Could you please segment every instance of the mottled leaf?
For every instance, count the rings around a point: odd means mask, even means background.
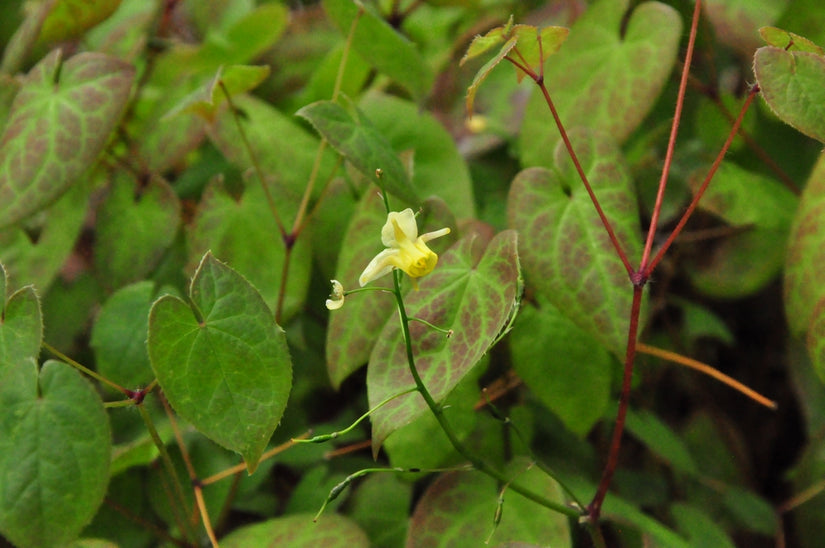
[[[814,310],[818,303],[825,298],[825,167],[825,155],[821,155],[811,174],[799,202],[799,206],[795,214],[788,240],[784,275],[784,298],[785,312],[789,327],[794,334],[799,335],[804,334],[814,323]]]
[[[419,102],[431,91],[434,78],[430,65],[419,53],[414,44],[401,35],[377,14],[371,6],[349,0],[323,0],[324,11],[345,35],[349,35],[354,19],[359,18],[352,40],[352,46],[355,51],[377,69],[390,77],[410,92],[414,100]],[[359,17],[359,9],[363,11]]]
[[[549,303],[542,302],[539,308],[529,306],[522,309],[510,337],[513,367],[524,383],[548,409],[552,410],[570,430],[580,436],[584,436],[603,415],[610,401],[613,366],[613,360],[606,349]]]
[[[766,46],[757,50],[754,59],[754,71],[763,98],[774,113],[783,121],[804,134],[825,143],[825,57],[806,51],[787,51],[778,47]]]
[[[254,471],[263,452],[284,411],[291,386],[291,363],[284,333],[273,320],[271,313],[257,291],[235,271],[206,253],[190,285],[189,304],[176,297],[166,295],[153,304],[149,319],[148,348],[152,368],[172,407],[202,433],[219,444],[242,455],[250,474]]]
[[[766,25],[774,24],[789,4],[789,0],[706,0],[702,7],[704,12],[716,31],[716,37],[722,43],[737,49],[748,56],[760,45],[758,29]]]
[[[59,50],[49,55],[30,71],[16,97],[7,124],[0,140],[0,227],[12,224],[53,202],[93,164],[119,119],[130,93],[134,69],[122,61],[98,53],[81,53],[62,63]]]
[[[78,536],[82,528],[91,520],[103,500],[108,482],[111,436],[108,419],[99,395],[88,381],[68,365],[53,361],[46,362],[39,373],[33,358],[14,362],[12,367],[0,371],[0,533],[19,546],[47,548],[64,544]]]
[[[569,318],[617,356],[622,356],[627,342],[628,318],[631,307],[632,291],[627,272],[615,251],[588,195],[566,155],[566,151],[560,144],[555,155],[558,172],[540,168],[532,168],[522,171],[512,183],[508,204],[509,225],[521,233],[520,252],[527,282]],[[639,221],[634,191],[618,151],[608,140],[592,135],[583,136],[572,134],[573,142],[584,170],[602,207],[631,263],[637,260],[641,253]]]
[[[483,546],[487,544],[494,546],[506,546],[509,540],[561,548],[572,546],[567,516],[541,507],[517,493],[497,484],[495,480],[478,472],[451,472],[439,476],[424,494],[414,510],[406,543],[407,548],[429,548],[455,546]],[[561,490],[555,482],[536,467],[523,460],[518,460],[508,471],[515,482],[556,502],[564,502]],[[504,488],[504,502],[501,508],[500,522],[495,523],[499,494]]]
[[[678,14],[674,9],[659,2],[645,2],[635,7],[625,20],[629,0],[602,0],[590,6],[573,27],[569,38],[547,65],[544,81],[567,131],[580,126],[599,129],[620,143],[638,126],[650,110],[668,78],[676,58],[682,25]],[[560,138],[542,93],[534,93],[528,102],[521,133],[520,149],[522,166],[550,166],[552,162],[551,152]]]
[[[455,332],[450,338],[418,321],[409,323],[412,351],[420,377],[436,402],[442,401],[479,361],[488,350],[513,314],[520,298],[521,287],[515,231],[504,231],[486,245],[477,235],[466,236],[443,255],[433,273],[422,280],[419,290],[408,293],[405,302],[408,314],[444,329],[451,329]],[[402,333],[398,321],[391,320],[385,325],[371,354],[367,374],[367,385],[370,407],[415,385],[409,369]],[[373,412],[373,452],[377,451],[389,434],[429,411],[420,395],[413,393],[395,399]]]
[[[313,514],[300,514],[290,515],[242,527],[221,539],[221,546],[225,548],[246,548],[252,546],[263,548],[277,548],[285,546],[292,548],[315,548],[321,546],[328,548],[366,548],[370,546],[369,540],[364,532],[350,519],[338,514],[330,513],[322,516],[317,523],[313,523]]]
[[[181,207],[179,199],[167,182],[159,178],[151,178],[143,186],[139,186],[136,180],[127,173],[121,172],[114,176],[107,193],[97,212],[95,256],[95,266],[103,276],[105,285],[111,288],[117,288],[129,283],[141,280],[156,267],[165,252],[172,243],[178,231]]]
[[[386,138],[373,125],[363,113],[353,106],[350,113],[343,107],[331,101],[320,101],[301,108],[296,114],[308,120],[322,136],[369,180],[376,180],[376,169],[382,170],[382,175],[378,183],[389,192],[411,204],[420,202],[419,194],[413,187],[401,161]]]

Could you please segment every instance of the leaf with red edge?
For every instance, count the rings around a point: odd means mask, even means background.
[[[441,402],[471,370],[488,350],[516,310],[521,292],[520,271],[517,250],[517,234],[513,231],[503,231],[487,244],[477,235],[466,236],[445,253],[434,271],[420,283],[420,289],[407,294],[405,303],[408,315],[455,332],[450,338],[418,321],[409,322],[412,351],[420,377],[435,401]],[[370,357],[367,376],[367,388],[371,407],[415,385],[409,370],[405,345],[399,322],[393,317],[386,324]],[[418,394],[413,393],[394,399],[371,414],[373,426],[372,440],[374,453],[390,434],[428,411],[424,401]]]

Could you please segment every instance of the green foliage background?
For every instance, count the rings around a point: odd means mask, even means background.
[[[577,521],[574,501],[586,505],[597,488],[615,418],[633,289],[564,147],[541,90],[502,59],[517,50],[534,70],[544,55],[543,78],[582,165],[631,265],[638,266],[665,159],[693,1],[325,0],[320,2],[233,0],[11,0],[0,6],[0,539],[18,546],[204,546],[212,529],[221,546],[474,546],[590,546],[593,539]],[[825,522],[825,164],[825,14],[816,0],[706,0],[703,7],[683,113],[654,242],[663,243],[702,182],[753,85],[761,89],[698,208],[646,287],[640,343],[708,364],[777,402],[771,410],[702,374],[639,351],[618,471],[602,512],[608,546],[819,546]],[[423,380],[443,413],[435,417],[417,391],[411,374],[392,293],[352,292],[338,312],[324,309],[331,278],[353,291],[363,268],[379,250],[386,213],[376,183],[386,190],[391,210],[415,209],[420,233],[450,227],[451,235],[431,242],[440,264],[414,288],[402,283],[408,313],[452,334],[412,320],[412,349]],[[457,443],[501,473],[498,479],[470,469]],[[548,49],[536,49],[532,24],[540,28]],[[292,444],[311,432],[327,443]],[[515,492],[525,490],[550,503],[542,506]]]

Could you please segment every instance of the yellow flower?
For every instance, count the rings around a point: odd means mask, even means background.
[[[330,310],[336,310],[342,307],[344,303],[344,290],[342,285],[339,281],[335,280],[331,280],[332,287],[332,291],[330,295],[330,298],[326,300],[326,307]]]
[[[443,236],[450,233],[450,229],[446,228],[418,236],[418,231],[413,211],[409,208],[399,212],[390,212],[382,229],[382,241],[386,248],[374,257],[359,277],[359,282],[362,287],[368,283],[387,274],[394,268],[398,268],[415,280],[430,273],[437,263],[438,257],[426,244],[429,240]]]

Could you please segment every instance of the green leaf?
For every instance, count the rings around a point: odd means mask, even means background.
[[[413,187],[401,161],[386,138],[374,127],[367,117],[354,106],[351,113],[333,101],[320,101],[301,108],[296,114],[308,120],[313,126],[328,142],[369,180],[376,180],[376,170],[381,169],[382,175],[378,184],[394,195],[411,204],[420,203],[419,193]]]
[[[472,182],[466,162],[459,151],[452,136],[446,131],[442,123],[429,113],[420,109],[413,103],[388,95],[375,92],[367,94],[358,106],[397,153],[412,155],[412,185],[418,195],[424,197],[437,196],[445,201],[458,219],[474,217],[476,213]],[[410,204],[415,208],[421,204]]]
[[[815,320],[814,311],[818,303],[825,298],[825,228],[825,170],[825,155],[821,155],[810,176],[799,202],[788,239],[788,248],[785,263],[784,292],[785,315],[792,333],[800,335],[808,331]]]
[[[120,172],[114,176],[104,200],[97,211],[95,265],[108,287],[115,288],[143,279],[156,267],[176,236],[180,222],[181,204],[173,190],[162,178],[151,178],[142,186],[127,173]]]
[[[230,65],[219,67],[214,77],[205,84],[188,95],[166,115],[167,119],[182,113],[189,112],[194,113],[208,120],[212,120],[218,108],[226,99],[226,92],[231,97],[247,92],[255,88],[269,76],[270,70],[269,66]]]
[[[270,309],[275,310],[278,305],[281,278],[286,258],[285,246],[259,181],[250,181],[242,195],[237,199],[231,195],[219,180],[215,180],[204,191],[197,214],[187,233],[189,245],[190,264],[196,264],[200,256],[210,250],[220,259],[229,263],[255,286]],[[310,276],[311,254],[306,236],[298,239],[292,249],[281,317],[282,321],[295,315],[302,307],[305,300]],[[271,186],[275,200],[281,210],[293,203],[292,198],[278,186]]]
[[[629,0],[603,0],[589,7],[573,27],[569,38],[547,66],[544,79],[561,119],[568,131],[579,126],[598,129],[621,143],[643,120],[654,104],[669,76],[677,55],[682,26],[678,13],[672,8],[658,2],[645,2],[634,8],[629,18],[625,20]],[[527,105],[521,134],[520,155],[523,166],[551,166],[552,159],[549,154],[560,139],[542,93],[534,93]]]
[[[729,45],[748,56],[761,44],[756,31],[765,25],[774,24],[789,4],[789,0],[705,0],[703,7],[703,11],[715,29],[717,38],[721,43]]]
[[[90,383],[68,365],[53,361],[46,362],[40,372],[32,359],[15,362],[11,369],[4,370],[0,384],[0,508],[0,532],[18,546],[49,547],[62,545],[74,539],[92,518],[103,500],[109,478],[110,441],[111,437],[108,420],[100,397]]]
[[[421,282],[419,291],[407,293],[405,304],[409,316],[422,319],[442,329],[451,329],[455,332],[450,338],[418,321],[409,323],[412,349],[421,379],[436,402],[441,402],[472,369],[488,350],[516,310],[521,292],[521,284],[517,250],[517,237],[515,231],[504,231],[486,245],[478,235],[466,236],[444,254],[435,270]],[[370,357],[367,376],[367,388],[371,408],[387,398],[413,386],[414,382],[409,370],[403,336],[398,322],[392,317],[384,327]],[[372,443],[375,453],[389,434],[429,411],[420,395],[413,393],[395,399],[375,411],[371,416],[373,427]]]
[[[551,304],[542,302],[538,308],[530,306],[523,308],[510,336],[513,367],[525,384],[547,408],[554,412],[570,430],[580,436],[586,435],[595,423],[602,418],[610,402],[613,361],[612,356],[587,333],[578,327]]]
[[[517,44],[517,37],[512,37],[506,41],[497,54],[489,60],[479,69],[469,87],[466,98],[466,109],[469,116],[473,116],[474,108],[475,96],[479,88],[489,75],[492,70],[504,59]],[[470,45],[470,49],[461,62],[463,64],[470,54],[470,50],[474,50],[473,46],[476,42],[475,41]]]
[[[805,51],[787,51],[781,48],[766,46],[757,50],[754,57],[754,72],[764,100],[775,114],[783,121],[804,134],[825,143],[825,57]]]
[[[154,378],[145,344],[148,330],[148,317],[155,295],[154,283],[150,281],[143,281],[122,288],[110,296],[101,309],[92,328],[90,344],[95,354],[96,369],[100,374],[124,387],[131,389],[146,385]]]
[[[760,36],[770,45],[788,51],[805,51],[819,55],[825,55],[825,50],[811,41],[804,37],[782,29],[774,27],[763,27],[759,29]]]
[[[798,495],[806,492],[814,485],[820,483],[825,475],[825,439],[822,431],[818,431],[817,437],[811,438],[805,447],[793,471],[793,492]],[[822,538],[821,534],[825,527],[825,491],[820,491],[819,493],[794,509],[794,531],[798,536],[800,541],[799,545],[804,548],[817,548]]]
[[[684,442],[663,422],[652,413],[644,410],[637,411],[628,409],[626,427],[628,432],[643,442],[648,448],[667,462],[675,469],[695,476],[699,475],[699,469]]]
[[[131,91],[134,69],[123,61],[95,53],[81,53],[61,64],[60,52],[56,50],[31,70],[15,99],[9,119],[0,141],[0,228],[13,224],[55,201],[94,162],[119,119]]]
[[[716,297],[735,298],[754,293],[762,288],[779,274],[784,260],[786,243],[791,222],[797,202],[796,196],[777,181],[743,169],[730,162],[723,162],[698,206],[720,217],[734,227],[742,227],[744,231],[718,241],[710,253],[705,253],[700,260],[700,266],[689,266],[689,275],[694,286],[705,294]],[[760,257],[759,262],[752,259],[756,256]]]
[[[0,71],[9,75],[17,73],[34,48],[41,30],[44,21],[48,16],[55,2],[41,2],[30,5],[25,14],[25,18],[4,48]]]
[[[51,286],[60,269],[71,253],[82,227],[86,215],[88,199],[92,188],[91,181],[81,180],[72,185],[64,195],[40,214],[26,220],[25,227],[10,227],[0,231],[0,258],[5,264],[12,278],[30,283],[44,292]]]
[[[679,531],[686,535],[690,541],[691,547],[702,548],[711,546],[721,548],[735,548],[734,543],[721,527],[717,524],[716,520],[698,508],[682,503],[674,503],[670,509]]]
[[[814,367],[821,380],[825,383],[825,296],[817,304],[813,310],[812,321],[807,334],[807,347]]]
[[[536,167],[524,170],[513,180],[508,201],[509,224],[521,234],[520,252],[527,282],[577,325],[618,356],[622,357],[627,343],[628,317],[631,307],[632,291],[627,272],[612,245],[590,199],[561,144],[556,149],[555,159],[559,172]],[[609,140],[593,135],[582,136],[574,132],[571,137],[583,168],[600,203],[631,263],[641,255],[639,220],[633,188],[617,149]]]
[[[415,508],[410,525],[406,547],[411,548],[425,547],[429,548],[455,546],[484,546],[490,538],[489,545],[504,546],[510,541],[562,548],[572,546],[567,518],[563,515],[541,507],[517,493],[497,484],[495,480],[478,472],[451,472],[442,475],[428,488]],[[536,467],[531,467],[526,461],[520,460],[510,467],[510,475],[516,483],[552,500],[564,502],[561,490],[556,483]],[[499,495],[503,488],[504,494],[500,523],[493,522],[497,512]]]
[[[57,0],[53,6],[41,29],[39,40],[46,43],[66,41],[80,36],[86,31],[108,18],[119,6],[122,0],[96,0],[91,2],[87,0]]]
[[[55,201],[85,171],[93,164],[119,119],[130,93],[134,69],[123,61],[96,53],[81,53],[62,63],[59,51],[54,51],[30,71],[15,99],[9,119],[0,140],[0,227],[11,225]]]
[[[393,296],[380,292],[368,291],[349,297],[341,309],[331,312],[326,345],[327,367],[332,385],[337,389],[348,376],[367,362],[376,340],[391,314],[396,310]],[[386,222],[387,214],[380,196],[374,192],[365,192],[352,217],[344,238],[334,278],[341,282],[346,290],[359,287],[358,279],[361,273],[373,257],[383,249],[380,237],[381,228]],[[421,234],[446,227],[455,227],[455,221],[445,214],[442,205],[436,201],[427,201],[417,219]],[[432,241],[431,248],[439,254],[453,240],[454,235]],[[388,288],[393,283],[389,277],[381,284]]]
[[[365,533],[350,519],[341,515],[332,513],[323,515],[317,523],[313,523],[314,514],[290,515],[239,528],[220,540],[223,548],[246,548],[252,546],[263,548],[274,548],[285,546],[292,548],[314,548],[320,546],[327,548],[367,548],[371,545]]]
[[[256,290],[236,272],[206,253],[193,278],[189,296],[191,305],[173,296],[162,296],[152,307],[149,320],[148,347],[152,368],[172,407],[202,433],[219,444],[242,455],[250,474],[254,471],[263,452],[285,409],[291,384],[291,363],[283,331],[274,323],[271,313]]]
[[[4,368],[25,358],[34,358],[39,355],[43,333],[43,325],[39,299],[35,289],[31,286],[24,287],[8,295],[8,277],[2,263],[0,263],[0,297],[2,304],[0,311],[0,375]]]
[[[271,181],[277,181],[277,185],[292,194],[293,204],[298,204],[312,172],[320,141],[308,131],[264,101],[248,96],[240,96],[232,100],[241,113],[240,122],[249,141],[253,153],[271,188],[275,186]],[[244,145],[231,111],[227,109],[220,112],[210,134],[213,143],[231,162],[244,171],[253,166],[249,152]],[[330,152],[323,157],[317,180],[325,181],[331,178],[334,168],[334,154]],[[281,211],[282,217],[289,218],[292,208],[287,207],[287,212]]]
[[[345,35],[349,35],[354,20],[358,17],[357,25],[352,38],[352,46],[355,51],[377,69],[387,75],[407,90],[416,102],[420,102],[431,91],[434,79],[434,75],[427,62],[416,49],[415,45],[397,32],[368,6],[359,1],[345,0],[323,0],[324,11]]]
[[[412,484],[400,479],[394,474],[374,474],[364,478],[353,493],[348,503],[349,515],[369,536],[371,546],[380,547],[402,546],[407,532],[409,512],[411,506],[413,493]]]

